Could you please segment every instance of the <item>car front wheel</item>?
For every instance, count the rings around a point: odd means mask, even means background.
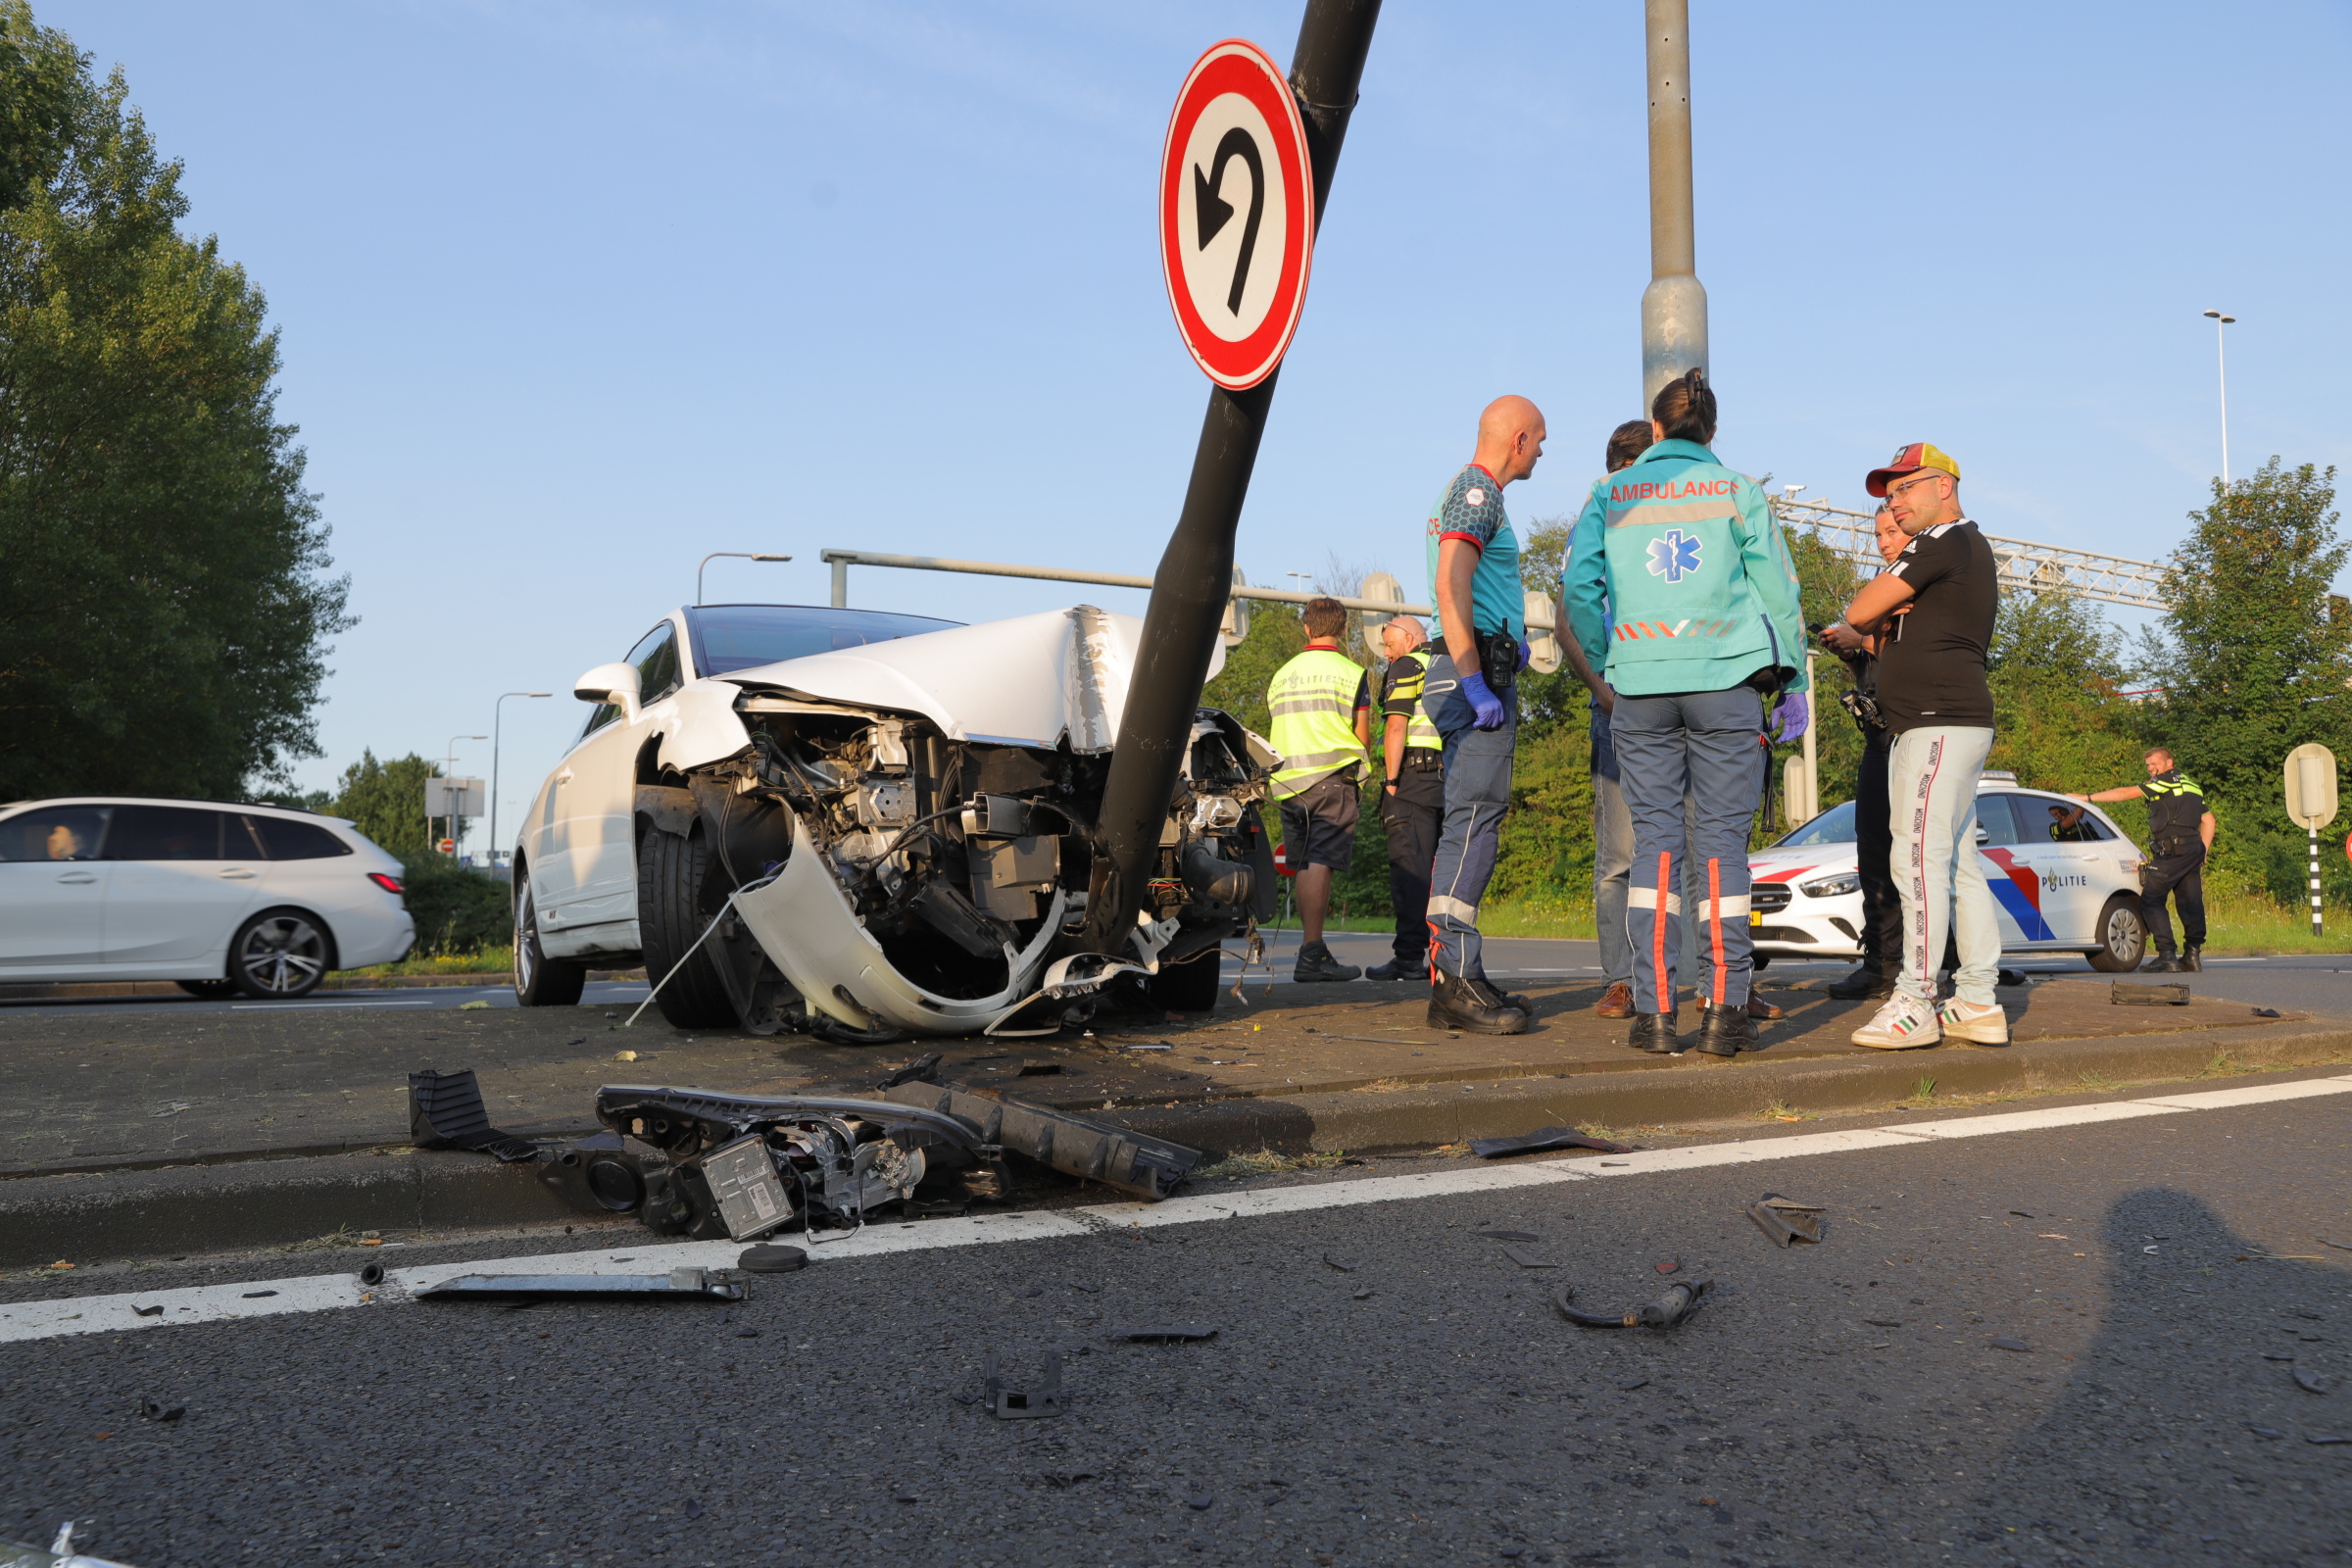
[[[263,1001],[296,999],[316,989],[333,963],[329,936],[313,917],[299,910],[282,909],[266,911],[244,923],[229,948],[228,976],[246,996]]]
[[[2145,954],[2148,936],[2137,899],[2119,894],[2109,900],[2100,916],[2096,934],[2103,945],[2085,954],[2092,967],[2103,972],[2128,972],[2136,968]]]
[[[513,942],[514,985],[519,1006],[576,1006],[583,993],[588,966],[578,961],[547,958],[542,948],[536,926],[534,893],[526,873],[518,872],[519,885],[514,902],[515,919]]]

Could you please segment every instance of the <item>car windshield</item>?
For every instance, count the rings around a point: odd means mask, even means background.
[[[787,660],[951,628],[963,623],[929,617],[836,608],[736,605],[693,608],[684,612],[692,635],[695,669],[703,676],[713,676]]]
[[[1849,801],[1835,807],[1813,818],[1776,843],[1775,848],[1856,843],[1854,821],[1855,804]]]

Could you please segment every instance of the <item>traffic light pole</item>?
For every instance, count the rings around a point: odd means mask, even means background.
[[[1260,383],[1241,393],[1212,388],[1182,511],[1156,571],[1103,797],[1085,926],[1063,950],[1124,955],[1147,888],[1232,585],[1235,535],[1280,368]],[[1288,79],[1298,100],[1309,146],[1317,235],[1380,7],[1380,0],[1308,0]]]

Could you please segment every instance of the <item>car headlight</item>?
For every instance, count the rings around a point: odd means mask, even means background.
[[[1833,898],[1853,894],[1860,889],[1859,871],[1849,871],[1822,878],[1799,885],[1802,892],[1812,898]]]

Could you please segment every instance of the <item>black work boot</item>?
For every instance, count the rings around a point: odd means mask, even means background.
[[[1882,1000],[1892,995],[1895,984],[1895,976],[1866,961],[1846,976],[1830,984],[1825,991],[1834,1000]]]
[[[1511,1005],[1496,1005],[1481,994],[1476,982],[1440,970],[1432,992],[1426,1019],[1428,1027],[1485,1034],[1509,1035],[1525,1032],[1529,1025],[1529,1014]]]
[[[1472,977],[1471,983],[1489,1004],[1516,1008],[1533,1018],[1535,1014],[1535,1005],[1532,998],[1522,994],[1501,992],[1483,974]]]
[[[2141,972],[2165,973],[2181,972],[2185,966],[2171,952],[2159,952],[2156,956],[2148,959],[2141,967]]]
[[[2201,945],[2189,945],[2183,949],[2179,964],[2179,972],[2202,972]]]
[[[1427,964],[1425,956],[1410,960],[1400,957],[1393,957],[1388,961],[1364,970],[1364,978],[1385,982],[1420,979],[1427,974]]]
[[[1670,1013],[1635,1013],[1629,1033],[1628,1044],[1634,1049],[1656,1054],[1678,1054],[1683,1049],[1675,1030],[1675,1016]]]
[[[1696,1049],[1704,1053],[1725,1057],[1734,1057],[1740,1052],[1760,1049],[1755,1022],[1744,1004],[1720,1005],[1709,1003],[1701,1005],[1700,1031]]]
[[[1340,962],[1321,941],[1301,946],[1294,970],[1293,982],[1353,981],[1362,973],[1361,968]]]

